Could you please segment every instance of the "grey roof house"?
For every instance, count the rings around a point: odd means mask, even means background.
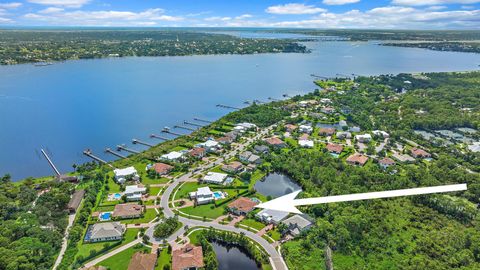
[[[264,209],[258,213],[257,212],[256,217],[260,220],[267,223],[271,223],[276,225],[290,214],[287,212],[280,211],[268,209]]]
[[[288,226],[289,232],[294,236],[301,234],[301,232],[308,230],[313,224],[306,215],[295,215],[289,218],[288,218],[281,222]]]
[[[89,226],[85,235],[84,242],[91,242],[112,241],[121,240],[126,229],[125,225],[118,222],[108,222],[104,223],[97,223]]]

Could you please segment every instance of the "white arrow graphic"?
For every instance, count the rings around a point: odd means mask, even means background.
[[[255,207],[261,208],[294,213],[302,214],[295,206],[307,205],[322,204],[327,203],[342,202],[362,200],[408,196],[417,195],[458,191],[462,191],[467,190],[467,184],[455,184],[453,185],[448,185],[428,187],[405,189],[387,191],[363,193],[352,194],[322,197],[313,198],[295,199],[297,195],[302,191],[300,190],[258,205]]]

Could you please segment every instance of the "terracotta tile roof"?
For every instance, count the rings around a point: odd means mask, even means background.
[[[379,162],[380,164],[389,166],[391,165],[395,165],[395,161],[393,159],[386,157],[382,159]]]
[[[159,174],[166,174],[171,171],[174,167],[170,165],[163,163],[155,163],[152,168]]]
[[[355,165],[359,165],[363,166],[368,161],[368,157],[361,154],[356,153],[350,156],[346,159],[347,163]]]
[[[205,155],[206,151],[204,148],[200,147],[196,147],[192,149],[189,152],[190,155],[196,157],[200,157],[204,155]]]
[[[255,205],[257,205],[257,203],[248,198],[244,197],[241,197],[236,200],[232,202],[227,206],[230,208],[235,209],[242,212],[249,212],[254,209]]]
[[[233,138],[232,137],[224,136],[225,137],[221,137],[215,140],[218,142],[221,143],[229,143],[233,142]]]
[[[326,145],[326,147],[329,152],[338,153],[338,154],[342,152],[343,150],[343,146],[338,144],[330,143]]]
[[[286,130],[291,131],[293,131],[297,129],[298,127],[296,125],[290,124],[286,124],[285,126]]]
[[[432,156],[429,154],[431,153],[429,153],[422,149],[418,148],[413,148],[412,147],[411,152],[414,157],[420,157],[424,158]]]
[[[302,134],[299,138],[299,140],[308,140],[309,139],[309,135],[307,134]]]
[[[331,135],[335,134],[336,130],[335,128],[320,128],[318,133],[320,134],[318,135]]]
[[[243,164],[237,161],[234,161],[222,166],[222,169],[229,171],[236,171],[240,170],[243,166]]]
[[[203,254],[201,246],[194,246],[188,243],[186,246],[180,249],[174,250],[172,256],[172,270],[182,270],[190,268],[195,267],[199,268],[204,266],[203,259]]]
[[[268,138],[265,140],[268,144],[273,145],[284,145],[285,143],[280,139],[276,137],[270,137],[272,138]]]
[[[132,257],[129,264],[128,269],[129,270],[154,270],[157,259],[157,255],[155,254],[150,253],[146,254],[138,252],[136,252]]]
[[[135,203],[127,203],[123,204],[118,204],[116,205],[112,214],[112,217],[122,217],[137,216],[142,214],[143,210],[143,206],[139,205]]]

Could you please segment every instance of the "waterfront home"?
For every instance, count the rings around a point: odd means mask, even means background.
[[[84,240],[86,242],[114,241],[121,240],[126,229],[125,225],[118,222],[105,222],[103,223],[97,223],[89,226],[85,235]]]
[[[239,157],[240,161],[247,163],[249,158],[252,154],[252,152],[248,151],[246,151],[241,153],[240,152]]]
[[[224,136],[219,138],[218,138],[215,140],[219,143],[223,145],[231,145],[229,144],[233,143],[234,139],[230,137],[226,136]]]
[[[206,151],[205,148],[199,147],[195,147],[189,151],[189,155],[195,158],[201,159],[202,158],[206,155]]]
[[[192,200],[196,200],[196,204],[198,205],[207,204],[214,201],[215,198],[213,193],[210,189],[209,187],[200,187],[202,188],[198,188],[197,191],[190,192],[189,195],[190,199]]]
[[[222,166],[222,170],[226,172],[234,174],[242,172],[244,169],[243,164],[237,161],[232,161],[234,162],[231,162]]]
[[[431,156],[431,154],[422,149],[418,148],[412,148],[410,151],[413,157],[416,158],[430,158]]]
[[[371,135],[367,133],[368,134],[360,134],[355,136],[355,139],[359,142],[363,143],[367,143],[371,141],[372,140],[372,136]]]
[[[255,215],[260,221],[271,224],[278,225],[282,220],[286,218],[289,214],[288,212],[281,211],[269,209],[263,209],[263,210],[259,212]]]
[[[260,156],[253,154],[248,158],[247,162],[251,164],[261,164],[262,162],[262,160]]]
[[[332,143],[328,143],[326,147],[327,151],[331,153],[338,154],[340,154],[343,150],[343,146],[338,144]]]
[[[300,132],[298,133],[302,133],[311,134],[313,131],[313,127],[310,125],[300,125],[298,131]]]
[[[339,139],[350,139],[352,138],[352,134],[350,132],[344,131],[346,132],[338,132],[336,133],[336,137]]]
[[[298,127],[298,126],[291,124],[287,124],[286,123],[285,128],[286,131],[291,133],[295,131]]]
[[[200,147],[205,149],[208,152],[213,152],[213,153],[218,151],[222,148],[221,147],[220,143],[214,140],[208,140],[203,143],[197,144],[196,147]]]
[[[141,200],[142,195],[146,193],[146,188],[142,185],[128,185],[130,186],[126,186],[125,189],[124,195],[126,196],[127,201],[136,201]]]
[[[267,146],[263,145],[255,145],[254,148],[254,152],[258,154],[265,154],[269,153],[269,148]]]
[[[159,158],[162,160],[175,162],[177,161],[181,161],[183,159],[184,153],[185,152],[173,151],[171,152],[163,155]]]
[[[281,222],[286,225],[287,225],[289,233],[294,236],[298,236],[298,235],[312,227],[313,223],[307,216],[303,215],[298,215],[298,214],[290,217]]]
[[[350,127],[349,130],[351,132],[356,132],[354,133],[359,132],[361,131],[360,127],[356,126],[352,127]]]
[[[139,180],[139,176],[136,169],[132,166],[130,167],[129,167],[121,169],[116,169],[112,172],[114,172],[115,179],[117,183],[122,184],[131,179],[137,181]]]
[[[255,129],[255,130],[257,129],[257,125],[253,124],[254,123],[242,122],[244,123],[239,123],[235,126],[239,126],[245,128],[247,130],[251,130]]]
[[[157,254],[155,253],[148,253],[136,252],[132,257],[128,266],[128,270],[154,270],[157,262]]]
[[[391,166],[395,165],[395,161],[393,159],[386,157],[380,160],[379,161],[379,165],[384,169],[386,169]]]
[[[389,138],[389,133],[386,132],[381,130],[373,130],[372,133],[376,136],[378,136],[384,138]]]
[[[172,270],[196,270],[200,269],[204,267],[202,247],[200,246],[195,246],[188,244],[183,247],[179,249],[173,250],[172,259]]]
[[[308,134],[304,134],[299,138],[298,143],[301,147],[308,148],[313,148],[314,146],[314,142],[311,140],[309,140],[309,136]]]
[[[332,136],[334,133],[335,135],[336,129],[332,127],[322,127],[321,129],[320,127],[318,134],[321,136]]]
[[[346,162],[351,165],[364,166],[368,160],[369,159],[367,156],[357,153],[354,154],[350,156],[346,159]]]
[[[152,169],[159,175],[165,175],[172,171],[174,168],[174,167],[168,164],[162,163],[156,163],[150,168]]]
[[[251,200],[251,199],[244,197],[239,197],[239,198],[232,202],[228,204],[228,211],[236,215],[246,215],[253,210],[257,204],[257,202]]]
[[[138,203],[127,203],[123,204],[119,204],[115,205],[114,210],[112,214],[112,218],[117,219],[125,219],[138,218],[142,216],[144,209],[145,208],[141,205],[136,204]]]
[[[266,139],[265,138],[265,142],[269,145],[278,148],[283,148],[287,146],[285,142],[284,142],[280,139],[276,137],[271,137]]]
[[[85,190],[76,190],[73,194],[68,204],[67,205],[67,210],[71,213],[75,213],[77,210],[85,194]]]
[[[208,172],[203,178],[203,182],[207,183],[218,184],[222,184],[227,177],[229,175],[222,173],[212,172]]]
[[[303,101],[299,101],[298,104],[299,106],[304,108],[315,105],[318,105],[318,101],[316,100],[305,100]]]

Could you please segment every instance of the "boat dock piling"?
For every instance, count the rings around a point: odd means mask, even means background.
[[[49,157],[44,150],[45,149],[41,149],[41,152],[44,156],[58,177],[59,176],[61,175],[59,171]]]
[[[232,109],[236,110],[240,110],[241,108],[231,106],[222,104],[217,104],[216,106],[221,108]]]
[[[83,154],[93,159],[94,160],[99,162],[100,163],[106,164],[110,166],[111,168],[115,168],[110,164],[109,164],[104,160],[94,155],[93,152],[89,149],[87,149],[83,151]]]
[[[169,130],[171,129],[165,128],[160,132],[170,134],[177,136],[182,136],[185,134],[176,133]]]
[[[196,129],[184,126],[179,125],[175,125],[174,128],[181,129],[183,129],[191,131],[196,131]]]
[[[125,158],[127,157],[116,152],[109,148],[107,148],[106,147],[105,152],[111,154],[120,158]]]
[[[124,146],[126,145],[117,145],[117,151],[119,151],[123,150],[131,153],[138,154],[141,152],[131,149],[130,149],[126,147]]]
[[[132,143],[135,144],[139,144],[144,145],[150,147],[154,147],[154,145],[141,141],[137,139],[132,139]]]
[[[269,102],[262,101],[257,99],[256,98],[253,102],[257,104],[265,104]]]
[[[276,101],[282,101],[280,99],[272,98],[273,97],[268,97],[269,100]]]
[[[150,137],[151,138],[159,139],[162,140],[166,141],[171,140],[165,137],[160,136],[155,134],[151,134]]]
[[[190,125],[199,127],[203,127],[203,125],[198,124],[186,121],[182,122],[187,125]]]
[[[213,123],[213,121],[206,120],[198,118],[194,118],[195,121],[203,122],[211,124],[209,123]]]

